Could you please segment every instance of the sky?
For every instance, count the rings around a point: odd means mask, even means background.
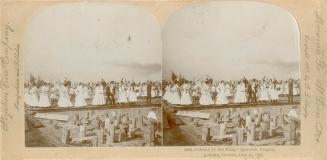
[[[137,80],[161,80],[162,46],[161,27],[154,16],[146,10],[132,5],[116,3],[98,4],[73,3],[55,5],[42,10],[32,18],[26,32],[26,41],[24,63],[26,79],[32,74],[48,81],[62,80],[66,78],[75,81],[97,81],[103,78],[107,80],[119,80],[122,78]]]
[[[188,79],[199,78],[209,76],[215,79],[229,80],[242,78],[243,76],[249,78],[275,77],[279,79],[299,78],[299,31],[298,26],[294,18],[285,10],[276,6],[262,3],[250,2],[237,2],[211,2],[191,5],[183,8],[170,16],[163,29],[163,79],[169,79],[172,71]]]

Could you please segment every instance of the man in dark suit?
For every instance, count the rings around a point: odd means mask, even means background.
[[[291,79],[289,79],[288,86],[289,91],[288,98],[288,102],[293,102],[293,80]]]
[[[116,96],[116,89],[117,89],[115,85],[116,84],[112,84],[111,89],[111,102],[114,106],[116,104],[116,100],[115,102]]]
[[[111,94],[111,89],[110,84],[108,84],[105,89],[107,99],[106,100],[106,105],[110,105],[110,103],[111,99],[110,101],[111,97],[110,98]]]
[[[247,93],[248,91],[248,104],[249,102],[256,103],[257,103],[257,96],[256,98],[257,90],[257,85],[255,81],[255,79],[253,79],[252,82],[248,82]]]
[[[254,79],[251,86],[252,87],[251,90],[251,98],[253,103],[257,103],[257,95],[258,85],[256,81]]]
[[[252,100],[252,85],[253,84],[249,83],[246,85],[246,89],[247,95],[246,94],[247,97],[247,103],[250,103]]]
[[[116,89],[113,82],[111,82],[106,89],[107,93],[106,93],[108,97],[107,100],[107,105],[109,100],[109,105],[115,105],[115,99]]]
[[[151,96],[152,86],[152,82],[150,81],[148,81],[147,86],[147,91],[146,104],[151,104]]]

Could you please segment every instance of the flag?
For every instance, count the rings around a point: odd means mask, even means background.
[[[171,80],[174,81],[177,79],[177,76],[173,71],[171,75]]]

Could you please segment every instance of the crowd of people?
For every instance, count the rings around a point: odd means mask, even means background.
[[[215,82],[211,79],[207,78],[204,80],[197,80],[189,81],[185,79],[177,79],[163,82],[164,93],[163,98],[165,100],[169,103],[175,105],[189,105],[198,103],[201,105],[215,105],[213,104],[221,105],[233,103],[247,103],[270,102],[274,103],[278,101],[281,95],[284,95],[288,97],[288,102],[293,102],[293,96],[300,94],[300,84],[299,80],[290,79],[288,80],[278,80],[271,78],[265,77],[261,79],[253,79],[249,80],[245,78],[235,81],[215,81]]]
[[[145,99],[145,104],[151,104],[151,99],[155,97],[161,97],[170,104],[177,105],[190,105],[194,104],[207,105],[223,105],[233,103],[247,103],[270,102],[274,103],[279,101],[282,95],[287,96],[288,102],[293,102],[293,96],[300,95],[300,84],[299,80],[290,79],[286,80],[279,80],[265,77],[261,79],[253,79],[249,80],[245,78],[235,81],[214,81],[208,78],[206,79],[189,81],[185,79],[176,79],[168,81],[163,81],[163,86],[161,89],[161,82],[157,81],[137,82],[124,80],[118,81],[106,81],[102,80],[98,82],[80,83],[77,82],[73,83],[67,80],[63,82],[48,83],[42,80],[35,81],[29,81],[25,83],[25,103],[30,106],[35,107],[48,107],[52,106],[67,107],[81,107],[91,105],[96,105],[136,104],[141,99]]]
[[[34,107],[48,107],[52,106],[65,107],[82,107],[90,105],[98,106],[99,105],[133,104],[135,104],[142,98],[146,98],[146,104],[151,104],[151,98],[157,97],[161,97],[161,82],[157,81],[136,82],[132,81],[123,80],[119,81],[111,81],[109,82],[102,80],[98,82],[80,83],[73,83],[70,81],[66,80],[63,82],[51,82],[49,83],[42,80],[31,80],[25,83],[25,90],[24,96],[25,104]]]

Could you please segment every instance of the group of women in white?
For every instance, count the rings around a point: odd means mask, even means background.
[[[175,82],[171,81],[166,85],[164,94],[163,99],[167,101],[168,103],[176,105],[189,105],[197,103],[196,99],[200,105],[223,105],[231,103],[247,103],[249,98],[248,87],[255,86],[255,90],[256,98],[259,102],[269,102],[267,101],[276,102],[279,100],[280,95],[284,94],[285,95],[289,94],[289,85],[288,81],[279,81],[271,79],[255,80],[251,82],[247,82],[243,79],[238,81],[220,81],[215,83],[211,83],[206,80],[191,81]],[[294,81],[293,95],[300,95],[299,81]]]
[[[197,99],[198,96],[199,98],[199,103],[202,105],[223,104],[228,104],[228,99],[227,99],[231,94],[229,89],[230,88],[226,86],[224,82],[220,83],[218,83],[215,87],[214,85],[210,85],[204,81],[200,83],[184,82],[181,86],[177,83],[171,84],[166,86],[165,89],[165,93],[163,97],[163,99],[172,104],[186,105],[190,105],[194,103],[193,99]],[[217,92],[217,94],[215,98],[214,99],[212,94],[213,92]],[[216,99],[215,101],[213,100]]]
[[[118,104],[131,103],[136,103],[138,100],[138,98],[147,96],[147,85],[146,83],[122,82],[124,81],[117,82],[105,83],[109,85],[104,86],[102,82],[92,83],[80,83],[70,84],[57,82],[52,84],[53,83],[47,83],[42,81],[42,82],[35,83],[29,82],[25,84],[25,92],[24,96],[25,104],[34,107],[48,107],[52,106],[65,107],[82,107],[90,105],[106,105],[108,97],[110,98],[107,92],[111,92],[113,95],[113,97]],[[151,94],[152,97],[156,97],[161,96],[161,87],[159,82],[155,82],[152,87]],[[107,86],[110,90],[110,91],[106,88]]]
[[[62,83],[57,83],[53,84],[47,83],[42,82],[42,83],[35,84],[37,83],[32,83],[26,84],[24,97],[25,103],[26,104],[33,107],[49,107],[53,105],[54,101],[56,101],[57,105],[60,107],[74,107],[72,106],[78,107],[87,106],[86,98],[87,99],[88,99],[90,90],[86,85],[80,84],[75,88],[68,87],[66,84]],[[74,103],[72,103],[72,100],[73,96],[71,95],[74,95]],[[95,98],[92,99],[97,99],[97,94],[95,94]]]
[[[138,97],[146,97],[147,95],[148,90],[147,87],[147,82],[146,82],[135,84],[129,82],[125,83],[121,83],[117,85],[118,91],[115,92],[118,92],[117,96],[117,103],[123,104],[126,103],[136,103],[138,99]],[[160,97],[162,92],[161,91],[161,84],[158,82],[154,82],[153,84],[152,82],[151,92],[151,94],[150,92],[152,98],[156,97]]]

